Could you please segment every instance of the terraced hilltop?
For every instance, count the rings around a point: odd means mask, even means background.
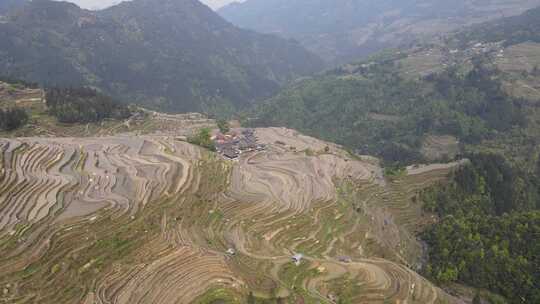
[[[287,303],[331,303],[342,301],[353,303],[452,303],[459,302],[414,272],[422,262],[422,246],[414,234],[433,219],[421,211],[421,206],[412,199],[419,190],[444,177],[453,165],[410,170],[410,174],[389,181],[384,179],[376,158],[352,156],[338,146],[317,140],[287,129],[256,129],[255,136],[268,147],[266,151],[243,153],[238,162],[226,161],[217,155],[177,139],[169,134],[72,138],[22,138],[0,139],[0,303],[244,303],[250,296],[261,302],[265,299],[280,298]],[[296,264],[290,259],[295,254],[299,257]]]

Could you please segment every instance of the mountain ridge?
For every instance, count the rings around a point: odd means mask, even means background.
[[[336,2],[323,0],[273,0],[269,1],[249,0],[243,3],[234,3],[217,10],[221,15],[238,26],[264,32],[273,33],[297,39],[306,47],[331,63],[341,64],[367,56],[388,47],[396,47],[451,31],[463,26],[509,15],[517,15],[529,8],[540,5],[540,1],[475,1],[461,0],[450,3],[441,0],[433,1],[411,0],[401,1],[389,0],[381,1],[367,0],[355,1],[349,0]]]
[[[51,85],[75,86],[88,85],[101,89],[109,94],[164,110],[175,111],[203,110],[207,107],[233,106],[244,105],[257,99],[268,96],[287,80],[318,71],[322,68],[322,62],[314,55],[310,54],[295,42],[236,28],[199,2],[194,0],[152,2],[144,0],[127,2],[99,11],[82,10],[76,4],[40,0],[29,3],[8,18],[7,22],[0,24],[0,50],[4,55],[0,62],[0,66],[8,76]]]

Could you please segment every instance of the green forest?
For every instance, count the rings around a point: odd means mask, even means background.
[[[508,95],[501,87],[497,69],[483,60],[475,59],[471,70],[466,73],[454,67],[418,80],[405,79],[399,72],[399,64],[394,61],[388,61],[370,65],[361,65],[353,72],[337,69],[324,75],[302,81],[293,85],[265,103],[257,107],[252,114],[253,118],[248,124],[255,126],[285,126],[296,129],[308,134],[341,144],[359,153],[377,155],[385,161],[385,165],[408,164],[424,160],[419,151],[424,137],[428,134],[443,134],[456,136],[463,142],[476,142],[489,138],[518,126],[525,126],[527,121],[522,109],[525,101]]]
[[[56,117],[60,123],[81,123],[98,122],[104,119],[124,119],[130,116],[130,112],[127,106],[116,101],[110,97],[100,93],[95,90],[88,88],[48,88],[46,91],[46,103],[50,114]]]
[[[450,175],[450,181],[433,187],[420,193],[419,198],[423,203],[425,211],[437,213],[441,220],[426,230],[421,236],[428,245],[428,262],[423,269],[427,276],[440,283],[461,282],[475,287],[487,289],[503,296],[511,303],[540,303],[540,163],[531,173],[514,167],[501,156],[493,154],[476,154],[468,156],[470,162]]]
[[[296,42],[271,35],[260,34],[238,28],[222,19],[199,1],[125,1],[123,5],[97,11],[88,11],[66,1],[30,1],[16,14],[0,22],[0,70],[5,74],[40,83],[45,86],[93,86],[111,96],[125,98],[156,110],[173,112],[204,111],[206,107],[214,106],[214,100],[242,107],[257,99],[267,98],[276,92],[280,85],[298,76],[307,75],[321,70],[324,66],[322,60],[307,51]]]

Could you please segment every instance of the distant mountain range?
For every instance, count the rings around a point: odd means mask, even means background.
[[[363,57],[388,47],[395,47],[445,32],[451,31],[463,26],[486,21],[492,19],[517,15],[526,10],[540,5],[540,0],[481,0],[477,1],[467,0],[448,1],[440,0],[341,0],[337,1],[321,0],[249,0],[243,3],[233,3],[219,10],[221,15],[236,25],[261,32],[272,33],[300,40],[304,46],[331,62],[344,63]]]
[[[322,61],[294,41],[237,28],[220,17],[206,6],[195,0],[164,0],[160,1],[142,0],[129,1],[107,9],[95,12],[81,9],[74,4],[44,0],[35,0],[12,12],[0,24],[0,71],[7,76],[36,82],[51,86],[74,86],[85,85],[95,87],[111,95],[166,111],[201,111],[205,109],[245,105],[254,100],[270,96],[285,82],[296,77],[319,71],[323,66]]]

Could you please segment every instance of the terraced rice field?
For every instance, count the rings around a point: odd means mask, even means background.
[[[522,73],[527,72],[531,73],[535,67],[540,66],[540,44],[530,42],[526,42],[506,48],[503,54],[500,55],[501,57],[496,58],[495,62],[498,68],[512,76],[506,81],[504,83],[506,89],[510,94],[530,100],[538,102],[540,99],[540,83],[534,74],[528,76]]]
[[[422,245],[415,237],[416,232],[433,219],[421,211],[420,204],[413,199],[419,190],[443,178],[452,166],[433,167],[390,181],[385,180],[375,159],[351,156],[337,146],[284,129],[257,129],[256,136],[269,147],[266,151],[243,154],[238,162],[225,162],[217,156],[192,145],[161,136],[82,138],[27,138],[0,139],[0,303],[245,303],[250,291],[259,299],[281,298],[286,303],[451,303],[458,302],[415,272],[422,259]],[[291,256],[299,252],[304,256],[297,265],[291,261]]]
[[[202,128],[216,128],[216,122],[199,113],[167,114],[151,111],[141,108],[134,109],[132,116],[124,120],[109,119],[98,122],[82,124],[65,124],[58,122],[56,118],[50,115],[45,102],[45,92],[41,89],[32,89],[17,85],[11,85],[0,81],[0,107],[18,107],[24,109],[30,116],[29,122],[24,126],[18,129],[10,131],[0,131],[0,137],[8,138],[27,137],[94,137],[113,136],[119,134],[130,134],[135,135],[148,134],[164,136],[183,137],[191,135]]]

